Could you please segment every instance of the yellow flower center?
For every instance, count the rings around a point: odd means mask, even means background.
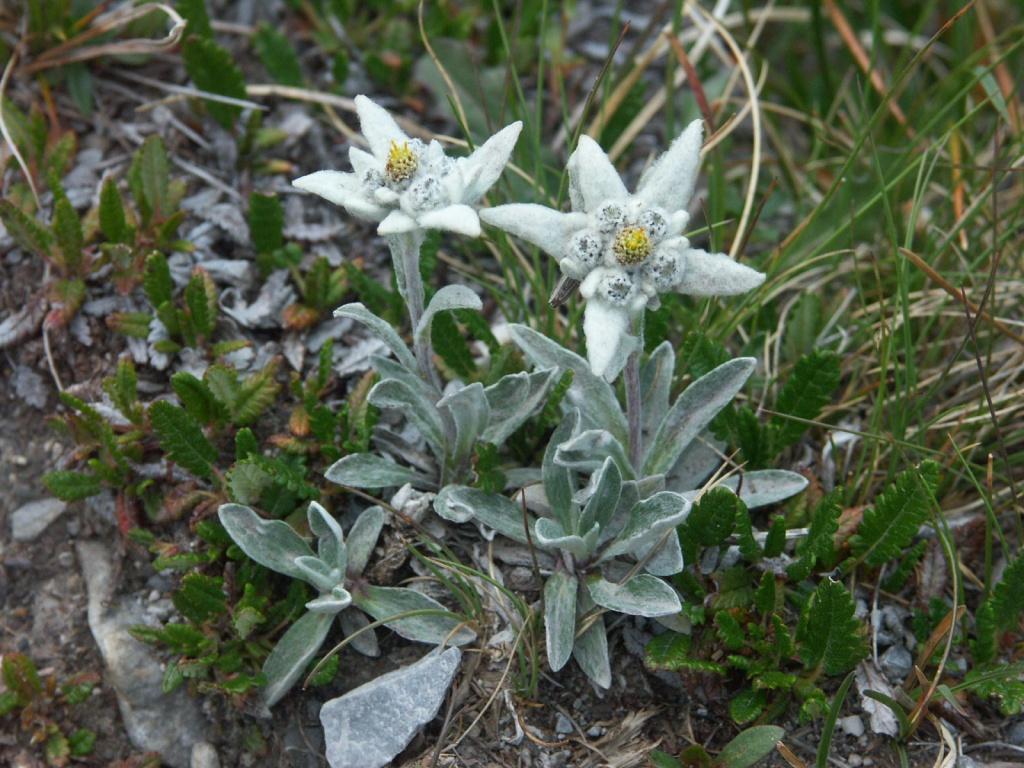
[[[392,139],[385,169],[388,178],[394,182],[402,182],[412,177],[418,166],[418,157],[409,146],[408,142],[399,142]]]
[[[613,248],[617,261],[624,266],[636,265],[647,259],[652,249],[650,238],[646,230],[638,226],[628,226],[621,229],[617,234],[613,243]]]

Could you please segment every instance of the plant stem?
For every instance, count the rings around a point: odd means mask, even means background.
[[[628,448],[630,461],[636,474],[640,477],[643,454],[643,418],[642,401],[640,387],[640,356],[644,349],[643,318],[642,312],[633,321],[633,329],[639,341],[637,349],[628,356],[624,373],[625,382],[627,418],[629,433],[629,444]]]
[[[441,392],[441,383],[439,375],[433,364],[433,351],[429,333],[423,334],[421,338],[417,331],[424,312],[425,293],[420,270],[420,250],[424,240],[424,234],[420,229],[412,232],[387,236],[386,240],[391,251],[399,291],[406,303],[414,337],[414,352],[422,378]]]

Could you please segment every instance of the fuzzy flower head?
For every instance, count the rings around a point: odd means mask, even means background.
[[[343,207],[354,216],[379,223],[378,234],[393,235],[424,229],[444,229],[475,237],[480,234],[479,218],[473,206],[492,185],[504,169],[522,127],[520,122],[513,123],[494,135],[467,157],[453,158],[447,156],[436,140],[426,143],[406,135],[388,112],[362,94],[355,99],[362,132],[367,140],[370,152],[354,147],[348,152],[353,172],[322,170],[296,179],[293,184]]]
[[[558,261],[564,277],[579,282],[581,295],[587,300],[584,323],[590,365],[595,374],[613,380],[639,342],[630,332],[632,320],[648,306],[656,307],[659,294],[671,291],[698,296],[736,295],[761,285],[765,275],[733,261],[726,254],[711,254],[692,247],[683,233],[690,219],[686,209],[694,192],[699,166],[703,126],[695,120],[641,178],[636,193],[630,194],[607,156],[594,140],[583,135],[568,162],[572,213],[565,213],[535,204],[504,205],[480,212],[484,221],[535,244]]]

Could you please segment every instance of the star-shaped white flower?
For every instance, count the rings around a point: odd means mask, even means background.
[[[477,211],[472,207],[493,184],[504,169],[523,125],[517,121],[494,135],[467,157],[449,158],[435,139],[428,144],[405,135],[388,112],[365,96],[359,95],[355,101],[362,131],[369,145],[370,153],[353,146],[348,154],[354,172],[323,170],[293,180],[293,185],[342,206],[352,215],[379,223],[378,234],[395,235],[422,229],[444,229],[475,237],[481,233]]]
[[[482,210],[479,217],[485,222],[535,244],[557,260],[565,277],[580,281],[580,294],[587,300],[584,323],[589,362],[594,373],[612,381],[639,342],[630,332],[632,320],[649,305],[656,306],[658,294],[671,291],[698,296],[735,295],[751,290],[762,283],[766,276],[723,255],[692,248],[683,232],[690,218],[686,210],[695,188],[702,144],[702,126],[700,120],[691,123],[669,148],[641,177],[636,193],[630,194],[604,151],[590,137],[582,136],[568,163],[572,212],[566,213],[536,204],[513,204]]]

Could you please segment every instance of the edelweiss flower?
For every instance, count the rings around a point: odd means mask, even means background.
[[[752,289],[763,283],[764,275],[723,255],[692,248],[682,233],[690,220],[686,208],[694,191],[700,159],[702,124],[695,120],[641,178],[636,194],[629,193],[607,155],[592,138],[582,136],[568,163],[572,212],[567,214],[537,204],[511,204],[483,210],[479,215],[485,222],[531,242],[557,259],[565,278],[580,282],[580,294],[587,300],[584,323],[590,365],[595,374],[613,380],[639,342],[629,331],[634,318],[649,305],[656,306],[659,293],[674,291],[698,296],[735,295]]]
[[[409,137],[401,130],[389,113],[362,94],[355,99],[362,132],[369,143],[370,153],[354,147],[348,153],[354,173],[324,170],[301,177],[293,182],[294,186],[321,196],[360,218],[379,222],[378,234],[393,235],[424,229],[445,229],[471,236],[480,235],[479,217],[472,207],[497,179],[506,164],[522,127],[521,121],[511,124],[492,137],[469,156],[455,159],[446,156],[437,140],[426,143]]]

